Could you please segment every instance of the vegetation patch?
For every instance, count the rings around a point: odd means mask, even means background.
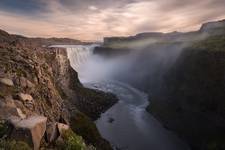
[[[65,142],[56,144],[58,145],[59,149],[70,150],[86,150],[87,148],[82,137],[81,137],[77,135],[71,130],[65,130],[62,135],[63,141]]]
[[[225,35],[221,36],[212,36],[202,41],[198,42],[196,42],[195,45],[194,43],[192,47],[198,49],[205,49],[213,51],[225,51]]]
[[[0,138],[1,138],[7,133],[8,129],[8,127],[5,121],[3,120],[1,120],[0,123]]]
[[[91,119],[84,115],[84,114],[77,112],[76,115],[71,118],[71,129],[77,133],[79,135],[83,137],[88,145],[90,144],[96,147],[97,149],[102,150],[111,150],[111,147],[109,143],[103,139],[98,131],[97,127],[96,126],[91,120]]]
[[[21,141],[9,140],[0,140],[0,149],[3,150],[31,150],[33,149],[29,147],[27,143]]]

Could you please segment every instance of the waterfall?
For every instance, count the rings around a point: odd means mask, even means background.
[[[68,57],[70,61],[72,68],[78,72],[78,76],[81,81],[82,82],[86,82],[84,81],[88,80],[90,72],[89,71],[94,68],[89,68],[90,64],[94,64],[90,61],[92,60],[94,56],[93,55],[93,51],[96,46],[98,46],[97,44],[93,44],[91,45],[76,45],[66,46]]]
[[[68,58],[69,58],[71,65],[73,68],[74,69],[78,72],[82,71],[82,67],[88,60],[92,54],[93,52],[93,50],[96,45],[77,45],[73,46],[67,47]]]
[[[100,82],[105,81],[114,80],[114,76],[115,78],[117,74],[122,74],[130,67],[130,63],[129,62],[133,59],[128,56],[130,55],[124,56],[120,56],[113,58],[109,59],[101,56],[102,55],[94,55],[93,52],[94,48],[99,45],[95,44],[91,44],[93,45],[77,45],[63,46],[68,49],[67,50],[68,57],[70,61],[72,68],[78,72],[78,76],[81,82],[84,83]]]

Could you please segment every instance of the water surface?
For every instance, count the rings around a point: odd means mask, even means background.
[[[110,142],[114,147],[114,149],[137,150],[187,150],[188,146],[184,142],[179,139],[171,132],[163,128],[161,124],[151,115],[145,111],[145,109],[148,103],[146,94],[137,90],[133,88],[128,85],[118,82],[113,81],[111,82],[106,82],[98,83],[86,84],[87,87],[98,89],[108,92],[111,92],[117,95],[120,101],[112,107],[107,111],[101,115],[100,119],[96,121],[97,128],[98,128],[102,136]]]

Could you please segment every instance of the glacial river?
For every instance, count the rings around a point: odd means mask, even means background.
[[[97,128],[98,128],[102,136],[106,139],[113,145],[114,149],[129,150],[187,150],[189,149],[187,145],[171,132],[167,130],[151,115],[145,111],[145,109],[148,103],[146,94],[126,84],[118,82],[112,81],[114,82],[106,82],[98,83],[86,84],[87,87],[109,92],[116,94],[120,101],[112,107],[107,111],[101,115],[100,119],[96,121]]]
[[[119,66],[123,65],[123,61],[121,59],[111,60],[110,61],[93,54],[93,50],[96,45],[62,45],[56,47],[63,47],[67,48],[68,55],[71,65],[78,73],[80,81],[87,87],[113,93],[120,99],[117,103],[104,113],[101,116],[96,122],[97,127],[103,137],[109,141],[115,150],[189,150],[189,147],[181,140],[175,135],[171,132],[167,130],[149,113],[145,109],[148,104],[148,100],[146,94],[126,84],[119,82],[110,80],[111,76]]]

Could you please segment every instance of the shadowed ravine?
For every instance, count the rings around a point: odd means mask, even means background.
[[[111,143],[115,149],[140,150],[149,150],[147,149],[156,150],[185,150],[189,149],[187,145],[172,133],[163,128],[159,122],[153,117],[144,110],[148,104],[147,95],[144,93],[126,84],[112,80],[106,78],[106,70],[103,66],[108,64],[103,62],[103,60],[96,56],[93,56],[92,53],[94,46],[70,46],[67,50],[72,67],[78,72],[81,82],[87,87],[113,93],[119,98],[119,102],[116,104],[103,114],[101,116],[96,122],[98,128],[103,137]],[[89,72],[93,70],[89,68],[98,68],[97,73]],[[101,68],[104,75],[101,77]],[[103,79],[100,82],[99,78]]]

